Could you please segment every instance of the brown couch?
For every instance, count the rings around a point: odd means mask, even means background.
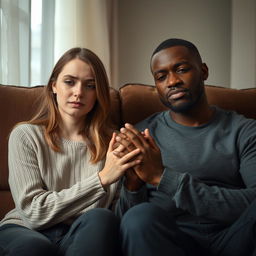
[[[0,125],[0,220],[11,209],[15,206],[14,205],[8,184],[8,167],[7,154],[8,136],[12,128],[17,122],[27,120],[30,118],[38,104],[38,98],[42,92],[43,86],[31,87],[20,87],[0,85],[0,116],[1,120]],[[154,86],[138,84],[126,84],[119,91],[111,89],[112,108],[111,112],[112,116],[112,121],[120,127],[123,123],[128,122],[133,124],[145,118],[155,112],[166,109],[161,103],[158,97],[157,92]],[[210,104],[214,104],[226,109],[234,110],[250,118],[256,119],[256,88],[238,90],[212,86],[206,86],[206,91],[208,98]]]

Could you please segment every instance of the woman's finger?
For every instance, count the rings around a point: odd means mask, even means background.
[[[121,164],[123,164],[127,162],[132,159],[132,158],[136,156],[140,153],[140,148],[139,150],[138,148],[124,155],[120,160],[121,160]],[[138,159],[139,162],[142,160]]]
[[[116,141],[116,134],[117,133],[113,132],[111,139],[109,143],[108,152],[110,152],[114,150],[114,145]]]

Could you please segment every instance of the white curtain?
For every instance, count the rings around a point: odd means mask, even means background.
[[[55,13],[55,41],[54,50],[55,62],[67,49],[74,47],[83,47],[88,48],[96,53],[103,62],[110,80],[111,86],[116,87],[115,81],[116,81],[115,73],[116,59],[115,55],[116,49],[116,30],[114,26],[116,17],[116,12],[117,0],[56,0]]]
[[[46,83],[54,61],[53,57],[54,33],[54,0],[0,0],[0,73],[0,83],[7,85],[30,86]],[[32,6],[41,7],[36,9],[39,13],[31,15]],[[40,19],[37,19],[38,23],[33,24],[33,18],[40,15]]]
[[[0,0],[0,20],[1,24],[0,35],[0,83],[5,84],[24,85],[28,85],[29,81],[29,41],[30,35],[29,37],[30,29],[29,31],[30,17],[30,0]]]
[[[112,86],[116,87],[117,76],[115,70],[117,66],[115,53],[117,52],[116,27],[116,16],[117,0],[0,0],[0,83],[5,84],[31,86],[39,84],[46,84],[54,64],[63,53],[70,48],[78,46],[88,48],[95,52],[103,62],[107,71]],[[34,6],[40,6],[41,13],[35,15]]]

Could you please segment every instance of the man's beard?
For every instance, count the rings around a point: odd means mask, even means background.
[[[186,102],[181,103],[176,106],[171,103],[166,99],[163,99],[161,96],[160,99],[163,104],[174,112],[177,113],[186,113],[192,109],[199,101],[204,93],[204,89],[202,86],[201,88],[198,95],[197,96],[193,101],[190,91],[188,91],[187,98],[189,99],[191,99]]]

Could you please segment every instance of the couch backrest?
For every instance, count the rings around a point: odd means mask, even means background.
[[[7,150],[8,136],[12,128],[16,123],[30,119],[34,113],[44,86],[32,87],[21,87],[0,85],[0,219],[14,206],[8,184],[8,171]],[[152,114],[166,109],[164,105],[160,102],[155,86],[136,84],[126,84],[118,91],[111,89],[111,116],[112,122],[115,126],[119,126],[123,123],[128,122],[134,124]],[[234,110],[248,117],[256,119],[256,88],[243,90],[238,90],[220,87],[210,86],[206,86],[206,93],[210,104],[217,105],[225,109],[229,109]]]
[[[120,93],[122,108],[122,123],[128,122],[134,124],[142,120],[148,116],[156,112],[168,109],[162,104],[160,100],[155,86],[150,85],[138,84],[126,84],[120,88]],[[227,88],[208,85],[206,85],[205,88],[209,104],[218,106],[222,108],[230,110],[234,110],[241,114],[245,115],[247,117],[256,119],[256,88],[246,89],[242,89],[240,90]]]

